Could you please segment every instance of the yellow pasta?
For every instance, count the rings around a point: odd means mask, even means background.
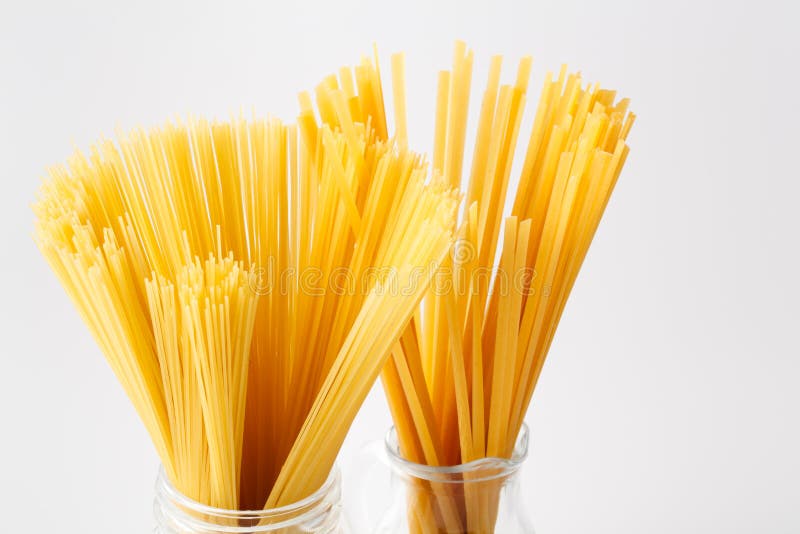
[[[117,141],[103,141],[52,170],[34,206],[37,243],[81,315],[147,428],[170,480],[185,495],[206,504],[231,509],[256,509],[293,503],[316,490],[326,480],[351,421],[430,283],[430,265],[437,265],[448,255],[458,200],[456,191],[441,180],[428,178],[425,159],[387,136],[380,75],[374,60],[364,59],[353,69],[343,69],[301,97],[297,126],[273,118],[212,122],[199,118],[119,135]]]
[[[436,466],[460,464],[487,457],[510,457],[567,298],[628,153],[625,140],[635,118],[625,99],[616,101],[615,92],[584,85],[579,75],[562,69],[557,78],[547,74],[531,130],[516,190],[509,191],[510,177],[533,62],[527,57],[520,60],[514,84],[500,84],[502,57],[493,57],[480,108],[471,169],[462,173],[473,54],[462,42],[456,43],[452,70],[439,73],[432,162],[434,171],[455,187],[465,180],[466,203],[451,260],[438,275],[449,282],[444,291],[429,290],[382,371],[382,378],[403,455],[415,462]],[[436,490],[415,494],[409,523],[415,532],[493,532],[499,489],[494,502],[482,501],[468,491],[442,499]],[[405,136],[405,102],[394,102],[402,113],[397,134]],[[512,213],[503,219],[503,208],[510,193],[513,197]],[[394,94],[405,94],[395,81]]]

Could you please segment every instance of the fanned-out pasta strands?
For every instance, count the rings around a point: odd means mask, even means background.
[[[547,72],[526,144],[518,182],[510,180],[532,64],[530,57],[521,59],[514,84],[501,84],[501,56],[493,56],[480,105],[471,169],[462,171],[473,56],[464,43],[456,42],[452,70],[440,72],[437,79],[432,171],[454,186],[463,185],[467,197],[453,260],[437,276],[448,278],[452,293],[428,291],[384,368],[383,380],[402,454],[411,461],[434,466],[462,464],[485,457],[510,457],[563,309],[627,154],[626,140],[635,116],[628,111],[628,99],[616,100],[616,92],[583,83],[579,74],[569,73],[565,65],[556,75]],[[409,527],[412,532],[494,532],[502,483],[483,484],[479,492],[472,490],[466,473],[462,492],[450,487],[409,488]],[[394,58],[392,82],[399,137],[406,143],[408,114],[414,114],[404,101],[405,62]],[[510,194],[514,198],[510,216],[504,219],[503,208]]]
[[[224,123],[195,117],[154,128],[117,134],[117,141],[101,141],[85,156],[78,152],[66,165],[51,169],[34,206],[37,244],[77,308],[148,430],[169,479],[185,496],[213,507],[253,510],[299,500],[316,490],[326,480],[351,421],[408,323],[452,241],[459,194],[441,180],[428,180],[425,159],[387,136],[380,73],[374,59],[364,58],[355,69],[339,69],[339,77],[328,77],[315,89],[316,105],[308,93],[301,93],[297,126],[274,119],[234,117]]]

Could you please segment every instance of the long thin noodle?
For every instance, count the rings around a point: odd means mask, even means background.
[[[436,275],[448,283],[433,285],[447,290],[429,290],[383,371],[382,379],[397,430],[401,452],[411,461],[431,465],[455,465],[486,457],[510,457],[564,307],[628,152],[625,140],[635,118],[626,99],[615,101],[615,92],[583,84],[579,74],[568,74],[564,66],[557,78],[548,72],[540,97],[516,190],[508,190],[532,63],[529,57],[520,60],[514,84],[500,84],[501,57],[493,57],[480,108],[471,170],[461,173],[473,54],[459,41],[455,47],[452,70],[439,73],[433,153],[434,172],[442,174],[447,182],[457,187],[465,174],[466,208],[460,224],[452,261]],[[497,503],[467,491],[460,496],[434,487],[410,497],[416,508],[408,522],[421,532],[492,532]],[[513,210],[504,219],[502,210],[510,193],[513,197]],[[395,108],[405,114],[407,107],[395,97]],[[394,94],[405,94],[394,80]]]
[[[428,181],[425,159],[387,137],[379,70],[370,58],[323,81],[311,96],[303,93],[296,127],[273,118],[211,122],[199,118],[119,135],[117,142],[104,141],[52,170],[34,206],[37,243],[81,315],[146,426],[170,479],[184,495],[215,507],[247,509],[278,506],[301,499],[321,486],[329,473],[351,421],[428,286],[433,271],[447,254],[458,195],[440,180]]]

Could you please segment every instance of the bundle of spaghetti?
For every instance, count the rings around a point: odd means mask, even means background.
[[[378,68],[367,58],[354,70],[342,69],[339,83],[329,78],[317,90],[318,123],[310,97],[304,93],[298,127],[273,118],[216,122],[192,118],[98,142],[87,155],[77,152],[65,166],[52,167],[34,205],[36,242],[86,323],[151,436],[169,479],[184,495],[208,505],[230,509],[257,509],[294,502],[317,489],[327,478],[350,423],[421,298],[451,244],[458,195],[442,181],[426,180],[426,160],[386,137]]]
[[[514,84],[500,84],[502,57],[494,56],[481,103],[471,167],[465,181],[466,202],[450,261],[441,269],[383,371],[382,379],[398,435],[402,455],[415,462],[435,466],[464,464],[484,458],[509,458],[565,305],[627,155],[626,138],[636,116],[628,111],[628,99],[616,100],[615,92],[592,85],[584,86],[580,74],[547,73],[530,133],[516,191],[509,183],[528,87],[532,59],[520,60]],[[473,52],[457,42],[452,70],[439,72],[432,169],[453,186],[461,185],[473,60]],[[423,487],[411,497],[409,522],[414,532],[493,532],[500,487],[481,495],[470,494],[470,484],[460,495],[451,487]],[[404,58],[398,54],[393,60],[397,136],[405,135]],[[503,219],[503,209],[508,194],[514,195],[512,213]]]

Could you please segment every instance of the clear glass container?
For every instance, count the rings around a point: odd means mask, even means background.
[[[519,470],[527,455],[529,435],[527,426],[522,426],[511,459],[485,458],[465,464],[443,467],[435,467],[409,462],[401,456],[396,432],[393,427],[388,433],[385,442],[386,460],[391,469],[391,480],[389,487],[392,494],[389,507],[378,522],[375,532],[381,534],[459,533],[482,534],[530,534],[534,532],[525,507],[521,502],[519,488]],[[379,487],[371,491],[382,491]]]
[[[344,534],[348,532],[341,505],[341,483],[339,469],[335,466],[324,485],[313,494],[297,503],[274,509],[251,511],[227,510],[206,506],[187,497],[176,490],[161,468],[156,484],[156,495],[154,501],[154,513],[156,521],[155,534],[255,534],[262,533],[299,534],[303,533],[324,534]]]

